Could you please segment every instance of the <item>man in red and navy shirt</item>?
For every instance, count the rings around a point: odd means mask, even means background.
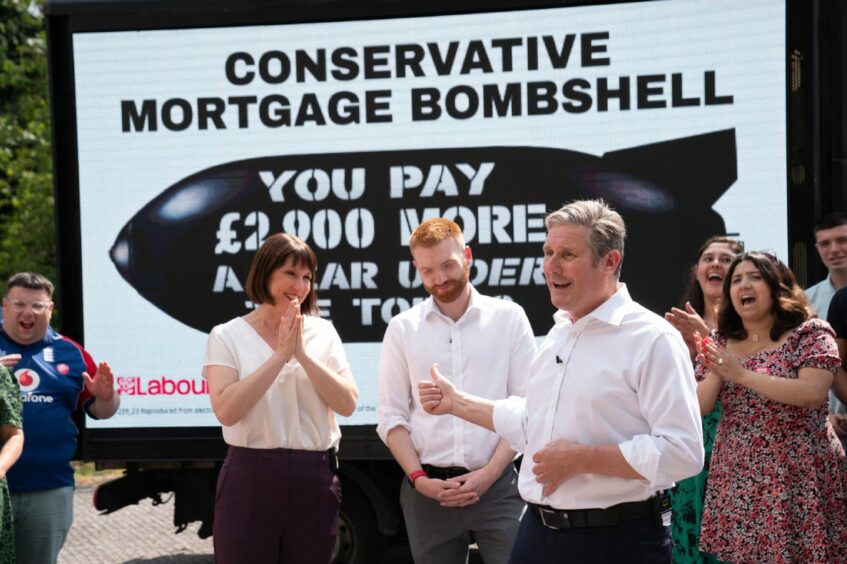
[[[0,362],[15,373],[22,392],[25,442],[22,456],[8,472],[8,482],[12,499],[18,563],[55,563],[72,522],[74,478],[70,461],[76,449],[78,431],[70,415],[80,406],[93,418],[109,418],[116,412],[119,405],[119,395],[114,391],[112,370],[105,361],[96,366],[90,355],[78,344],[51,329],[53,283],[40,274],[19,273],[9,279],[3,303],[3,317],[0,332]]]

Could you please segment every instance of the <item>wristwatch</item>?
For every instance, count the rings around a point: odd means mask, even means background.
[[[419,469],[410,473],[407,477],[409,483],[414,490],[415,488],[415,482],[418,478],[423,477],[428,477],[427,473],[423,469]]]

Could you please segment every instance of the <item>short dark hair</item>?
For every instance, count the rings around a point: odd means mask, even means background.
[[[268,282],[273,272],[284,265],[291,256],[294,266],[305,265],[312,273],[312,282],[309,293],[301,304],[301,312],[310,315],[318,315],[319,311],[317,304],[316,281],[317,261],[315,253],[308,244],[295,236],[284,233],[277,233],[266,239],[254,256],[246,282],[245,290],[250,300],[257,304],[269,303],[274,304],[274,300],[268,291]]]
[[[697,313],[702,316],[705,312],[705,297],[696,276],[696,272],[698,264],[704,253],[709,246],[713,244],[727,244],[732,252],[737,255],[744,251],[744,246],[742,242],[724,235],[718,235],[708,238],[698,250],[696,261],[690,269],[687,276],[687,280],[681,305],[683,308],[686,302],[690,303]]]
[[[53,283],[47,278],[41,274],[30,272],[22,272],[12,275],[8,280],[6,286],[6,292],[15,287],[20,287],[32,290],[44,290],[52,300],[54,288]]]
[[[723,286],[723,296],[718,319],[718,329],[725,337],[741,340],[746,338],[747,334],[730,298],[731,280],[735,269],[743,261],[750,261],[761,274],[771,291],[772,302],[771,311],[775,321],[770,332],[770,338],[775,341],[785,332],[798,326],[813,316],[813,311],[803,291],[797,283],[794,275],[790,268],[777,258],[769,253],[755,251],[739,254],[731,264]]]
[[[843,225],[847,225],[847,212],[841,211],[834,211],[824,216],[814,227],[813,233],[816,233],[821,230],[834,228]]]

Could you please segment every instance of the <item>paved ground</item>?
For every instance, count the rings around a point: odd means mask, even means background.
[[[100,515],[92,504],[93,486],[78,486],[74,498],[74,523],[57,561],[61,564],[213,564],[213,552],[212,539],[200,539],[197,534],[199,523],[194,523],[181,533],[174,534],[172,502],[156,506],[147,498],[136,505],[128,506],[108,515]],[[393,542],[383,555],[381,564],[411,564],[412,560],[407,545],[403,542]],[[478,552],[472,550],[469,564],[483,564]]]
[[[108,515],[100,515],[92,504],[93,487],[78,486],[74,498],[74,523],[58,560],[60,564],[213,564],[213,551],[211,538],[203,540],[196,535],[200,523],[195,523],[179,534],[174,534],[172,502],[154,506],[148,498],[136,505],[128,506]],[[406,544],[394,544],[384,556],[382,564],[410,564],[411,560]]]
[[[211,564],[213,560],[212,538],[201,540],[196,533],[200,523],[195,523],[179,534],[174,534],[173,517],[173,503],[167,503],[154,507],[149,499],[141,501],[138,505],[129,506],[109,515],[99,515],[92,504],[92,488],[77,488],[74,499],[74,524],[59,558],[59,564],[113,564],[117,563],[138,564],[144,563],[167,564]]]

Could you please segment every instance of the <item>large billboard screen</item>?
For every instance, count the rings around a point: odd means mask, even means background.
[[[678,301],[686,269],[705,237],[733,233],[751,248],[776,249],[784,258],[788,244],[786,199],[785,6],[781,1],[671,0],[427,17],[231,27],[75,33],[73,39],[84,335],[88,350],[113,366],[123,402],[113,419],[86,422],[92,428],[216,426],[201,371],[206,335],[214,325],[250,311],[243,289],[252,255],[265,236],[281,230],[298,235],[315,249],[320,264],[316,282],[323,315],[332,320],[344,341],[360,391],[360,406],[345,425],[375,424],[379,345],[389,318],[426,297],[405,244],[409,234],[424,218],[445,216],[458,220],[475,255],[470,279],[481,292],[510,298],[525,307],[537,336],[552,326],[552,313],[541,270],[544,214],[575,198],[603,197],[622,213],[630,228],[622,276],[634,298],[660,313]]]

